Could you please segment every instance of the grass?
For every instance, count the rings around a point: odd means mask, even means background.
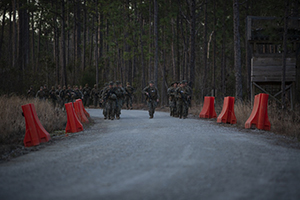
[[[272,132],[280,135],[284,135],[300,141],[300,105],[295,106],[294,110],[288,110],[282,111],[276,103],[272,102],[268,106],[268,114],[269,120],[271,124],[271,130]],[[252,111],[252,107],[250,102],[245,102],[243,103],[235,103],[234,111],[237,119],[237,123],[235,126],[239,128],[245,128],[245,123],[249,117]],[[189,111],[189,113],[196,117],[198,117],[202,109],[203,105],[194,105]],[[215,104],[215,109],[218,116],[221,112],[223,104],[219,103]]]
[[[1,109],[0,116],[0,144],[21,144],[24,138],[25,132],[25,119],[22,115],[22,110],[21,106],[30,103],[34,103],[38,117],[41,122],[43,126],[49,133],[54,131],[64,129],[67,121],[66,113],[60,110],[54,108],[54,107],[50,102],[46,101],[41,101],[37,99],[28,99],[16,96],[9,97],[7,96],[0,96],[0,111]]]

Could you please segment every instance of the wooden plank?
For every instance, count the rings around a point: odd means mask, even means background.
[[[255,57],[251,59],[251,65],[254,66],[282,66],[282,58],[277,58],[279,57],[273,58],[275,57],[271,58],[267,57],[263,58],[255,58]],[[286,61],[286,65],[289,66],[296,66],[296,58],[287,58]]]
[[[281,77],[251,77],[251,81],[254,82],[281,82]],[[294,78],[288,77],[290,78],[286,78],[286,82],[292,82],[296,81],[296,77]]]

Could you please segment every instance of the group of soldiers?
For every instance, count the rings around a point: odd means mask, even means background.
[[[51,101],[54,105],[63,108],[64,104],[69,102],[73,102],[77,99],[82,99],[84,106],[89,106],[92,100],[94,107],[100,106],[105,108],[103,109],[106,110],[107,102],[110,102],[111,97],[108,97],[107,93],[112,84],[113,92],[110,93],[116,93],[118,102],[115,107],[120,109],[126,101],[127,109],[132,109],[133,94],[136,90],[127,81],[127,85],[124,89],[122,86],[122,82],[116,81],[116,83],[110,82],[109,84],[105,84],[104,88],[100,91],[95,83],[94,88],[90,88],[86,83],[85,87],[73,85],[73,89],[70,85],[62,87],[58,85],[56,88],[52,86],[50,91],[46,85],[40,87],[40,88],[36,93],[31,85],[30,89],[27,92],[27,98],[37,98],[41,100],[47,100]],[[105,114],[106,118],[112,118],[111,109],[108,109],[109,116]],[[117,111],[116,117],[119,118],[120,110],[113,109]],[[110,107],[114,107],[110,103]]]
[[[106,83],[104,87],[101,91],[100,89],[98,96],[101,107],[103,107],[103,111],[104,119],[108,119],[112,120],[116,119],[120,119],[121,112],[122,106],[126,103],[127,110],[128,109],[132,109],[132,105],[133,95],[135,91],[135,89],[131,86],[129,82],[127,82],[126,86],[124,89],[121,82],[120,81],[116,81],[115,83],[111,81],[107,85]],[[95,100],[94,103],[95,105]]]
[[[55,88],[53,85],[50,90],[47,87],[47,85],[41,86],[39,90],[36,93],[31,85],[30,89],[27,92],[27,97],[30,98],[37,98],[41,100],[48,100],[52,102],[55,107],[58,106],[63,107],[65,103],[72,102],[73,102],[77,99],[81,99],[85,100],[84,97],[83,93],[88,89],[88,85],[86,83],[86,85],[83,89],[82,86],[79,87],[75,85],[73,88],[69,85],[67,87],[65,86],[64,85],[62,89],[60,85],[59,85]]]
[[[192,90],[187,81],[185,80],[184,80],[180,82],[174,82],[172,83],[170,88],[168,88],[167,93],[169,97],[170,116],[182,118],[184,119],[187,118],[188,112],[189,107],[191,106]]]
[[[132,109],[132,101],[135,90],[128,81],[124,89],[120,81],[112,82],[112,81],[105,84],[103,88],[99,90],[96,83],[92,89],[87,84],[83,87],[73,86],[73,88],[69,85],[62,88],[58,85],[56,89],[53,85],[49,91],[46,85],[40,87],[40,88],[36,93],[31,86],[26,95],[29,97],[35,97],[41,100],[50,100],[56,108],[57,105],[63,108],[64,104],[69,102],[73,102],[77,99],[82,99],[84,106],[90,106],[90,100],[92,100],[95,108],[98,105],[103,108],[104,119],[120,119],[121,109],[125,103],[127,108],[128,109]],[[169,98],[170,116],[177,117],[185,119],[188,114],[188,108],[191,106],[192,90],[187,81],[185,80],[179,82],[173,82],[167,92]],[[150,81],[148,86],[143,89],[142,92],[146,97],[147,104],[149,112],[150,119],[154,118],[155,109],[159,101],[159,94],[157,89],[154,85],[154,81]]]

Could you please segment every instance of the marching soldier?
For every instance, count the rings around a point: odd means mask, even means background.
[[[55,87],[53,86],[52,86],[50,91],[49,92],[49,98],[54,106],[55,107],[56,107],[56,103],[57,99]]]
[[[99,91],[97,87],[97,84],[94,84],[94,87],[91,91],[90,95],[93,99],[93,104],[95,108],[97,107],[99,95]]]
[[[170,88],[168,88],[167,93],[169,97],[169,102],[170,112],[170,116],[174,116],[175,118],[176,114],[176,96],[175,91],[177,87],[177,83],[175,82],[172,83]]]
[[[116,84],[115,93],[117,97],[116,104],[115,115],[116,113],[116,119],[120,119],[121,109],[123,105],[123,103],[125,92],[123,87],[122,86],[121,82],[117,81],[116,80]]]
[[[44,96],[45,96],[43,89],[43,86],[41,86],[40,89],[36,94],[36,98],[39,98],[39,100],[44,100]]]
[[[30,88],[27,93],[27,97],[30,98],[34,98],[35,96],[35,91],[34,91],[32,86],[30,86]]]
[[[83,102],[84,106],[89,106],[90,94],[91,90],[87,83],[86,82],[85,86],[82,91],[83,91]]]
[[[60,97],[61,86],[59,85],[58,84],[56,91],[55,89],[55,93],[57,100],[58,107],[62,108],[63,105],[62,100]]]
[[[59,94],[61,101],[61,106],[63,109],[64,104],[67,103],[66,100],[66,86],[62,86],[64,87],[60,90]]]
[[[191,87],[188,85],[188,81],[184,80],[185,88],[187,89],[188,93],[188,98],[187,103],[188,101],[188,107],[191,107],[191,100],[193,91]]]
[[[49,97],[49,91],[46,84],[45,84],[43,89],[44,93],[44,99],[48,99]]]
[[[83,95],[81,91],[80,90],[76,84],[75,89],[73,92],[73,96],[72,94],[73,100],[78,99],[83,99]]]
[[[186,87],[185,89],[185,83],[182,81],[180,84],[180,85],[175,91],[176,96],[177,100],[177,115],[178,113],[180,120],[181,118],[185,119],[187,117],[188,105],[187,99],[188,97],[188,91]]]
[[[104,119],[109,119],[114,120],[115,111],[116,107],[116,104],[117,96],[115,92],[115,88],[113,87],[114,83],[112,82],[110,82],[109,85],[103,93],[102,101],[103,101],[105,108]]]
[[[150,120],[151,119],[154,117],[155,109],[159,100],[159,96],[158,89],[154,86],[154,82],[152,81],[150,81],[148,86],[143,89],[142,93],[146,95],[146,99],[149,111]]]
[[[71,102],[73,102],[72,95],[73,97],[73,91],[70,85],[68,85],[68,87],[65,92],[65,99],[66,103]]]
[[[125,100],[127,109],[132,109],[132,104],[133,94],[135,91],[135,89],[131,86],[129,82],[127,82],[125,90],[126,94],[125,92]]]

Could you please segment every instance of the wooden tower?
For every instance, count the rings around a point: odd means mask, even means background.
[[[246,47],[247,54],[248,80],[250,81],[251,97],[252,102],[256,94],[261,92],[269,94],[270,97],[279,103],[281,103],[281,96],[282,90],[281,86],[282,80],[283,58],[282,54],[283,44],[283,35],[284,31],[283,27],[283,19],[272,17],[262,17],[248,16],[247,21],[246,34],[247,38]],[[286,80],[285,78],[287,97],[287,101],[292,109],[295,95],[297,74],[296,69],[297,63],[297,59],[300,55],[300,18],[288,18],[287,50],[286,63]]]

